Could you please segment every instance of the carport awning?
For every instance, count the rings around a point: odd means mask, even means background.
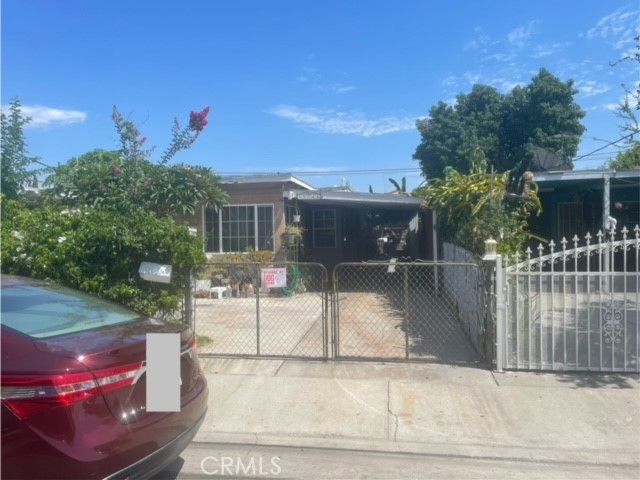
[[[292,200],[297,199],[299,202],[311,205],[319,205],[338,204],[348,206],[373,207],[395,208],[406,210],[418,210],[422,205],[421,199],[399,194],[387,194],[335,191],[318,191],[290,190],[284,192],[284,197]]]

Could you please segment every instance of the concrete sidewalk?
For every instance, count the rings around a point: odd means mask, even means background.
[[[409,363],[405,364],[202,358],[201,363],[209,382],[211,407],[195,441],[333,448],[534,461],[624,465],[640,469],[640,377],[636,374],[560,374],[511,372],[502,374],[476,367]]]

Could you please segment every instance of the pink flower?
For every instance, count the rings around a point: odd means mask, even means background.
[[[117,176],[121,174],[122,172],[122,168],[116,165],[112,165],[112,171],[113,175]]]
[[[201,132],[208,123],[207,116],[211,107],[207,106],[200,112],[191,111],[190,115],[189,128],[190,129],[199,133]]]

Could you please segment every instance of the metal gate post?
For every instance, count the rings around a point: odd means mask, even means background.
[[[487,265],[489,269],[495,268],[495,282],[492,286],[494,289],[496,322],[495,329],[495,350],[496,370],[503,373],[506,357],[506,340],[507,336],[506,327],[506,316],[504,290],[504,273],[502,267],[502,256],[496,253],[497,242],[494,239],[490,238],[485,241],[485,253],[483,260]]]
[[[496,301],[496,368],[498,372],[503,372],[506,356],[506,310],[504,294],[504,273],[502,267],[502,259],[501,255],[496,255],[496,271],[495,275],[496,283],[495,287]]]
[[[409,292],[408,269],[408,265],[404,265],[403,270],[403,281],[404,303],[404,312],[405,346],[405,358],[409,360],[410,352],[409,345],[410,341],[409,336]]]
[[[195,282],[193,276],[193,268],[188,273],[185,286],[184,295],[184,322],[188,324],[191,330],[195,332],[195,310],[194,306]]]
[[[331,330],[329,338],[331,346],[331,359],[338,359],[340,347],[339,334],[339,301],[338,276],[337,272],[339,265],[334,267],[332,274],[332,285],[330,289],[332,297],[330,302],[331,308],[331,318],[329,323],[331,326]]]
[[[256,300],[256,353],[259,357],[260,353],[260,287],[257,287],[255,292]]]
[[[332,316],[329,309],[331,304],[329,299],[331,294],[325,284],[323,287],[323,318],[322,320],[323,356],[325,360],[333,357],[333,349],[329,346],[332,338],[333,338],[333,329],[331,323]]]

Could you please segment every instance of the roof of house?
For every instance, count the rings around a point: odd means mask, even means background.
[[[277,173],[273,174],[242,175],[234,176],[225,176],[221,177],[221,184],[253,184],[276,183],[292,183],[298,185],[301,189],[308,190],[317,190],[314,186],[289,173]]]
[[[534,180],[539,183],[542,182],[555,181],[588,180],[594,180],[607,178],[640,178],[640,168],[634,168],[636,169],[622,170],[603,169],[585,170],[569,170],[561,171],[539,172],[534,172]]]
[[[290,190],[284,192],[284,197],[291,200],[296,199],[304,203],[320,205],[333,204],[376,207],[377,206],[388,208],[417,209],[422,206],[422,199],[409,196],[410,195],[353,192],[329,190],[303,191],[305,190]]]
[[[640,185],[640,168],[635,169],[623,170],[600,169],[596,170],[584,170],[541,172],[535,172],[533,180],[540,186],[540,192],[549,191],[556,189],[589,189],[593,188],[598,189],[604,188],[605,179],[609,180],[610,184],[619,186],[632,188]]]
[[[334,204],[357,206],[379,207],[406,209],[418,209],[422,204],[422,200],[405,194],[397,193],[370,193],[354,192],[346,187],[335,187],[317,188],[293,175],[284,173],[271,174],[230,176],[221,177],[222,184],[238,184],[291,183],[300,187],[283,191],[283,197],[290,199],[296,199],[302,202],[321,205]]]

